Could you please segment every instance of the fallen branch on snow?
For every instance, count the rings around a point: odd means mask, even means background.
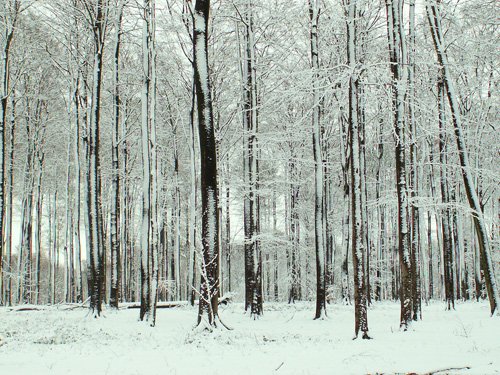
[[[431,375],[449,371],[454,370],[468,370],[472,368],[469,366],[465,366],[463,367],[452,367],[441,369],[435,370],[425,373],[425,375]]]
[[[173,308],[183,306],[187,306],[189,302],[185,301],[176,301],[172,302],[158,302],[156,306],[157,309],[166,308]],[[131,309],[136,309],[141,307],[141,303],[135,303],[124,306],[124,308]]]

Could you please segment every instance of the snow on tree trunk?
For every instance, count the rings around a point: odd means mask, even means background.
[[[208,61],[208,27],[210,8],[210,0],[197,0],[192,13],[193,21],[194,78],[197,101],[198,125],[200,146],[201,172],[202,220],[202,238],[201,279],[198,319],[198,326],[209,328],[218,327],[220,322],[218,315],[219,284],[219,231],[217,177],[217,163],[211,90]]]
[[[121,247],[120,240],[120,192],[119,139],[121,118],[120,105],[121,107],[120,87],[120,50],[122,27],[123,9],[124,5],[122,0],[119,0],[116,6],[115,25],[114,54],[114,94],[113,102],[114,120],[112,146],[112,179],[111,198],[110,221],[111,263],[111,282],[110,299],[109,303],[111,307],[118,308],[120,296],[120,273],[121,255],[120,251]]]
[[[6,167],[4,168],[6,175],[6,186],[7,192],[5,198],[5,222],[4,226],[5,236],[5,253],[6,257],[5,262],[8,268],[7,270],[10,274],[5,282],[4,289],[4,296],[3,301],[5,305],[12,306],[12,282],[14,269],[12,261],[12,233],[13,207],[14,171],[15,132],[16,120],[16,115],[15,106],[16,102],[14,94],[13,92],[11,95],[11,116],[9,130],[9,135],[8,152],[6,160]],[[2,278],[2,266],[0,266],[0,278]]]
[[[442,236],[444,271],[444,278],[445,298],[448,310],[454,309],[454,300],[453,263],[452,242],[451,215],[448,181],[447,164],[447,143],[445,129],[444,85],[441,73],[438,83],[438,105],[439,139],[439,147],[440,177],[441,201],[443,205],[442,220]]]
[[[262,286],[260,282],[262,277],[261,273],[262,267],[258,236],[259,236],[259,200],[257,188],[258,175],[257,120],[257,98],[255,48],[253,18],[253,5],[251,0],[247,0],[245,4],[244,21],[244,39],[243,48],[245,52],[242,71],[243,79],[243,151],[244,173],[244,228],[245,242],[244,246],[245,276],[245,310],[250,309],[250,315],[255,318],[262,314]]]
[[[196,141],[194,118],[195,104],[195,88],[193,82],[192,92],[192,96],[190,112],[190,122],[189,126],[190,136],[189,148],[190,154],[190,170],[191,186],[189,200],[189,241],[188,284],[188,298],[191,305],[194,307],[196,291],[195,285],[196,281],[196,262],[197,230],[197,192],[196,190],[198,185],[197,170],[197,155],[199,151],[197,147],[198,143]]]
[[[155,326],[158,276],[158,229],[157,206],[157,172],[155,115],[156,107],[156,85],[154,36],[155,32],[155,0],[145,0],[143,7],[142,54],[143,80],[141,99],[142,106],[141,127],[143,175],[142,186],[142,213],[141,236],[141,300],[140,319],[150,321],[151,325]]]
[[[419,260],[420,244],[419,210],[416,200],[418,196],[418,185],[417,144],[417,129],[415,109],[415,55],[416,51],[415,38],[415,0],[411,0],[409,4],[409,26],[408,77],[408,94],[407,98],[408,108],[408,118],[410,125],[410,170],[409,187],[411,198],[410,224],[411,230],[411,263],[412,285],[412,292],[413,320],[418,320],[421,316],[421,302],[420,279],[419,271],[420,269],[420,258]]]
[[[405,127],[404,115],[407,78],[406,68],[403,60],[405,55],[405,43],[402,22],[402,5],[401,0],[386,1],[387,21],[389,40],[392,83],[395,148],[397,200],[398,204],[398,246],[400,270],[401,274],[400,299],[401,306],[400,327],[406,331],[412,318],[411,267],[410,242],[410,230],[408,216],[408,194],[406,170],[406,158]]]
[[[104,255],[103,228],[100,157],[100,124],[103,57],[107,12],[107,3],[103,0],[96,0],[92,10],[92,14],[94,45],[94,51],[92,97],[90,120],[90,124],[87,134],[88,139],[87,162],[87,192],[88,237],[89,255],[89,284],[90,308],[95,317],[100,316],[102,308],[104,281]]]
[[[365,265],[366,248],[364,239],[365,233],[365,229],[362,214],[363,207],[362,206],[361,165],[360,139],[362,131],[358,116],[358,106],[359,94],[358,90],[359,80],[359,74],[357,65],[356,48],[356,19],[359,15],[355,1],[349,1],[347,5],[347,34],[348,40],[347,51],[348,63],[350,71],[349,88],[349,105],[350,151],[351,175],[350,187],[351,199],[351,242],[353,262],[354,292],[355,314],[355,336],[356,338],[361,330],[363,339],[369,339],[368,330],[367,305]]]
[[[312,129],[312,133],[314,164],[314,185],[315,195],[314,216],[315,238],[316,268],[316,306],[315,319],[322,319],[326,314],[325,244],[326,244],[324,230],[325,226],[324,187],[324,174],[322,148],[322,136],[320,118],[320,109],[319,71],[318,30],[318,24],[320,13],[320,2],[317,0],[309,0],[310,38],[310,45],[312,76],[313,96]]]
[[[2,17],[2,42],[3,40],[0,68],[0,304],[3,303],[2,298],[2,293],[4,289],[3,280],[3,274],[4,234],[5,226],[4,222],[5,218],[5,205],[7,189],[6,182],[6,166],[7,134],[6,130],[7,118],[7,106],[9,98],[10,82],[9,66],[10,50],[18,17],[20,10],[21,2],[17,0],[8,0],[4,5]]]

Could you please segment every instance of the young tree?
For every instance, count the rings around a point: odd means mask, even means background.
[[[445,125],[445,113],[446,109],[444,104],[445,98],[445,91],[444,82],[442,78],[442,74],[440,71],[438,82],[438,112],[439,134],[439,148],[440,176],[441,201],[444,207],[442,211],[441,218],[444,273],[444,280],[445,298],[448,310],[454,309],[454,294],[453,271],[453,257],[452,244],[453,239],[450,206],[449,188],[448,179],[450,174],[447,171],[447,156],[448,152]]]
[[[320,13],[320,0],[309,0],[310,36],[310,44],[312,75],[313,97],[312,121],[313,135],[312,139],[313,143],[314,167],[314,189],[315,193],[314,216],[316,264],[316,306],[315,319],[322,319],[326,313],[326,300],[325,255],[326,235],[324,186],[325,182],[324,176],[322,134],[320,115],[321,110],[320,105],[321,100],[319,89],[319,62],[318,39],[318,25]]]
[[[115,9],[115,20],[114,59],[114,101],[113,105],[114,115],[114,121],[112,147],[112,173],[111,206],[110,218],[111,246],[111,280],[110,303],[111,307],[118,308],[120,296],[120,272],[121,256],[120,251],[121,247],[120,240],[120,203],[120,182],[119,149],[119,140],[121,119],[120,74],[120,53],[124,0],[118,0]]]

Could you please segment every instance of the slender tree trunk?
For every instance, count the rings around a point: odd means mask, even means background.
[[[411,198],[410,226],[411,228],[411,263],[412,285],[412,292],[413,320],[416,321],[422,316],[421,305],[420,274],[419,275],[420,265],[420,256],[419,258],[420,246],[419,209],[416,200],[418,196],[418,180],[417,149],[417,129],[415,109],[415,68],[416,70],[415,59],[416,48],[415,39],[415,0],[410,0],[409,7],[409,24],[408,81],[408,115],[410,126],[410,170],[409,187]]]
[[[6,258],[5,262],[7,265],[9,273],[4,286],[4,304],[11,306],[12,304],[12,282],[14,269],[12,259],[12,230],[13,208],[13,197],[14,175],[14,156],[15,134],[16,117],[15,106],[16,102],[13,92],[11,95],[11,118],[9,130],[8,157],[6,160],[6,168],[4,168],[6,175],[6,185],[7,193],[5,199],[5,224],[4,228],[5,240],[5,250]],[[0,266],[0,277],[1,279],[2,266]]]
[[[454,290],[453,275],[452,236],[450,210],[449,205],[450,203],[448,185],[447,181],[448,177],[447,168],[447,146],[445,130],[444,83],[441,76],[438,85],[439,131],[439,155],[441,170],[440,178],[441,200],[443,205],[442,218],[443,255],[444,267],[444,279],[445,297],[448,310],[454,309]]]
[[[78,302],[83,301],[83,277],[82,272],[81,249],[80,219],[81,213],[81,173],[80,150],[80,116],[79,95],[78,90],[79,84],[79,80],[77,80],[75,88],[75,94],[73,98],[74,102],[75,115],[74,154],[75,175],[74,188],[74,219],[73,228],[74,246],[76,269],[76,299]]]
[[[314,168],[315,204],[314,218],[315,236],[316,270],[316,306],[315,319],[322,319],[326,314],[326,290],[325,267],[325,232],[324,181],[324,174],[322,148],[322,139],[320,117],[321,108],[320,110],[319,73],[318,29],[320,10],[320,4],[319,0],[309,0],[310,36],[310,47],[311,57],[313,96],[313,111],[312,115]]]
[[[190,112],[190,122],[189,126],[190,134],[190,167],[191,186],[190,195],[190,205],[189,216],[190,220],[189,231],[189,254],[188,271],[189,275],[188,279],[189,285],[189,301],[192,307],[194,306],[196,293],[196,272],[197,222],[197,206],[198,202],[197,189],[198,184],[197,171],[197,162],[198,144],[196,141],[196,136],[194,119],[195,103],[195,87],[193,82],[192,93],[192,98]]]
[[[38,163],[37,170],[37,177],[34,203],[35,215],[34,233],[33,237],[34,245],[34,251],[36,255],[35,276],[35,294],[32,300],[35,304],[40,304],[41,288],[41,281],[40,277],[41,267],[41,247],[42,225],[42,210],[43,206],[42,185],[42,180],[44,161],[44,151],[39,149],[37,153],[37,159]]]
[[[66,302],[71,302],[71,284],[72,272],[71,274],[72,267],[70,263],[70,253],[73,251],[71,237],[71,227],[70,223],[71,219],[70,198],[71,165],[71,132],[68,132],[68,134],[66,164],[65,193],[65,218],[64,241],[64,262],[65,266],[64,279],[64,298]],[[68,106],[68,117],[70,118],[71,109]]]
[[[11,43],[13,39],[17,20],[20,9],[21,1],[17,0],[8,0],[4,5],[2,18],[6,22],[2,22],[2,42],[3,40],[0,68],[0,305],[4,303],[2,300],[2,293],[4,289],[3,280],[3,266],[5,218],[6,182],[6,171],[7,167],[6,163],[7,137],[6,127],[7,119],[7,105],[9,97],[10,83],[9,65]]]
[[[120,80],[120,54],[122,27],[123,9],[124,5],[123,0],[119,0],[116,7],[115,24],[114,57],[114,101],[113,105],[114,115],[114,122],[112,146],[112,176],[111,199],[110,226],[111,254],[111,277],[110,306],[114,308],[118,308],[120,297],[121,247],[120,238],[121,240],[120,231],[125,229],[120,227],[120,189],[121,185],[120,177],[119,154],[119,139],[121,119],[121,113],[120,109],[121,105]]]
[[[381,187],[382,183],[381,172],[383,154],[384,150],[383,139],[383,128],[384,120],[380,118],[378,132],[377,158],[376,181],[376,196],[378,220],[378,240],[377,261],[376,278],[375,299],[380,302],[383,298],[382,291],[382,268],[384,264],[385,250],[386,247],[385,242],[386,231],[385,224],[385,210],[380,201],[381,197]],[[379,112],[381,109],[379,106]]]
[[[365,124],[360,124],[358,114],[358,106],[359,94],[358,90],[359,80],[357,69],[356,44],[356,20],[359,15],[355,1],[349,1],[348,5],[347,34],[348,42],[347,51],[348,63],[351,73],[349,84],[349,108],[350,152],[351,174],[350,189],[351,197],[351,230],[352,236],[351,240],[353,263],[354,291],[355,315],[355,337],[357,338],[360,330],[364,339],[369,339],[368,330],[365,260],[366,255],[365,232],[368,229],[364,227],[362,200],[361,163],[360,139],[363,130],[361,127]]]
[[[341,282],[342,290],[342,298],[343,304],[348,305],[350,304],[349,270],[348,263],[350,243],[350,221],[351,203],[349,197],[351,189],[350,184],[350,138],[349,134],[350,130],[346,128],[346,122],[344,114],[342,112],[339,119],[341,126],[341,154],[342,166],[343,188],[343,194],[345,209],[343,210],[342,225],[342,232],[343,238],[342,245],[343,257],[341,271],[342,278]]]

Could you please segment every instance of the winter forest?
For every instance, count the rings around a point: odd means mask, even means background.
[[[500,277],[499,48],[499,4],[492,0],[0,0],[0,374],[160,374],[234,374],[361,374],[366,373],[487,374],[500,372],[500,298],[497,281]]]

